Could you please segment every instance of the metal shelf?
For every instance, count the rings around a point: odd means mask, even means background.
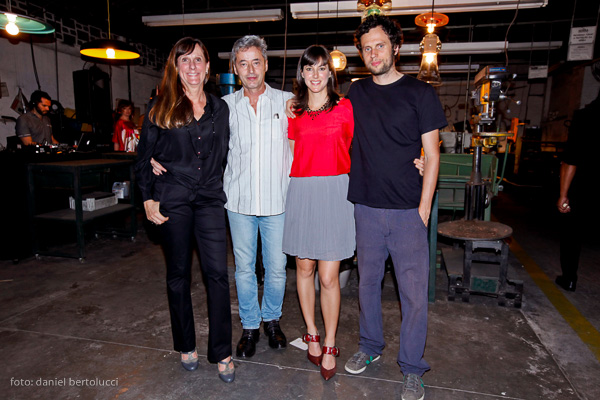
[[[132,160],[102,159],[89,159],[85,160],[65,161],[46,163],[33,163],[28,165],[28,172],[29,194],[28,198],[33,250],[37,258],[40,254],[61,257],[69,257],[78,258],[82,262],[85,258],[84,225],[100,218],[129,210],[131,219],[128,230],[110,231],[113,235],[136,237],[137,229],[134,190],[130,191],[129,204],[122,203],[92,211],[83,211],[82,202],[82,191],[84,187],[98,187],[105,191],[111,192],[112,181],[118,176],[127,176],[133,189],[135,185],[135,179]],[[49,223],[57,222],[74,224],[77,238],[77,254],[70,254],[60,251],[44,251],[40,249],[40,240],[36,223]],[[67,190],[72,192],[75,202],[75,209],[62,209],[40,213],[36,212],[36,187],[42,183],[46,189],[55,192]]]

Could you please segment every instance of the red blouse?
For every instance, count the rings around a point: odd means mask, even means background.
[[[342,99],[330,112],[321,112],[312,120],[306,112],[296,118],[288,120],[288,138],[295,141],[294,148],[294,156],[290,176],[295,177],[332,176],[350,173],[350,157],[349,152],[354,130],[354,122],[352,106],[348,99]]]
[[[137,144],[139,140],[139,132],[135,124],[131,121],[128,120],[118,119],[115,125],[112,141],[114,143],[119,143],[119,151],[136,152]]]

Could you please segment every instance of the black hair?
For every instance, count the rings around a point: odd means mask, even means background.
[[[296,102],[294,111],[297,115],[301,115],[308,107],[309,90],[302,76],[303,66],[310,65],[327,65],[331,73],[331,77],[328,79],[327,88],[328,99],[325,108],[329,112],[337,103],[340,98],[340,94],[336,91],[337,83],[335,70],[332,59],[328,50],[324,47],[320,45],[311,45],[305,50],[298,63],[297,72],[298,92],[295,98]]]
[[[372,29],[380,26],[388,37],[392,45],[392,48],[401,47],[403,42],[403,34],[399,22],[382,15],[371,15],[366,18],[359,26],[356,30],[354,36],[354,43],[362,57],[362,47],[360,41],[361,37]],[[396,55],[396,60],[399,56],[399,51]]]
[[[52,100],[49,94],[45,92],[40,90],[36,90],[31,94],[30,101],[29,105],[31,109],[34,109],[37,105],[37,104],[41,102],[43,98],[44,98],[50,101]]]

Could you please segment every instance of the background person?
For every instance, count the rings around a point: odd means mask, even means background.
[[[340,261],[352,257],[355,249],[355,231],[352,205],[347,199],[350,158],[349,151],[354,129],[354,123],[350,101],[339,96],[335,89],[337,85],[333,63],[328,51],[322,46],[309,46],[301,57],[297,69],[298,93],[295,99],[295,110],[297,117],[289,121],[288,137],[294,153],[286,205],[286,212],[283,239],[283,252],[296,257],[297,289],[302,312],[307,328],[307,333],[302,339],[308,343],[307,358],[321,368],[321,374],[326,381],[336,374],[335,357],[339,356],[339,348],[335,345],[340,308],[340,294],[339,273]],[[321,292],[320,302],[325,328],[324,346],[320,349],[320,337],[315,322],[315,269],[317,265]]]
[[[555,283],[567,291],[575,291],[578,278],[579,259],[584,238],[595,235],[596,218],[592,206],[595,197],[590,195],[590,186],[595,180],[594,172],[596,169],[595,158],[593,154],[594,147],[589,145],[592,138],[598,130],[597,125],[597,117],[600,112],[600,94],[595,100],[582,109],[575,111],[572,120],[566,147],[563,154],[560,172],[560,191],[557,206],[560,216],[560,261],[562,274],[556,278]]]
[[[135,152],[139,141],[139,131],[136,125],[133,121],[133,113],[134,107],[133,103],[127,100],[120,100],[118,104],[116,112],[117,112],[118,118],[115,124],[113,137],[112,139],[115,151]]]
[[[208,360],[218,364],[219,377],[226,382],[233,382],[235,375],[234,366],[231,357],[231,315],[226,253],[226,232],[224,206],[226,199],[223,191],[222,178],[229,142],[229,110],[223,101],[203,90],[209,75],[209,53],[200,40],[188,37],[178,41],[170,52],[159,92],[145,121],[138,149],[136,171],[148,220],[160,226],[167,263],[167,290],[175,351],[181,352],[181,363],[186,370],[195,370],[198,366],[195,330],[190,290],[192,251],[192,237],[199,251],[203,276],[206,283],[209,325]],[[150,161],[152,156],[170,171],[155,177]]]
[[[43,145],[60,143],[52,136],[52,126],[50,118],[47,115],[52,104],[50,96],[45,92],[38,90],[32,93],[29,105],[30,111],[21,115],[17,120],[16,127],[16,134],[24,145],[40,144]]]

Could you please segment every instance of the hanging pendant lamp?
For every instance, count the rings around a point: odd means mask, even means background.
[[[49,34],[55,32],[55,29],[49,24],[27,16],[16,14],[11,11],[11,4],[9,0],[8,7],[8,11],[0,13],[0,29],[6,30],[9,34],[14,36],[20,33],[33,34]]]
[[[79,52],[84,56],[100,60],[131,60],[139,58],[140,55],[133,47],[126,43],[118,40],[111,39],[110,26],[110,17],[109,0],[107,0],[108,28],[108,39],[99,39],[88,42],[82,45]]]
[[[357,0],[357,11],[362,12],[361,20],[364,21],[368,16],[373,15],[377,15],[381,14],[386,11],[389,11],[392,7],[392,0]]]
[[[337,26],[336,28],[336,44],[335,48],[331,53],[330,51],[330,55],[332,59],[334,67],[336,71],[341,71],[345,69],[347,64],[347,59],[345,54],[337,48]],[[336,20],[337,18],[337,14],[339,7],[339,1],[336,10]]]
[[[437,57],[442,47],[442,43],[437,35],[433,33],[435,28],[440,26],[444,26],[449,23],[449,18],[444,14],[434,12],[434,8],[435,0],[432,0],[432,8],[431,12],[424,13],[419,15],[414,19],[417,26],[427,27],[427,33],[422,40],[419,46],[422,54],[422,58],[420,68],[417,79],[424,81],[434,86],[438,86],[442,84],[442,80],[440,75]]]

